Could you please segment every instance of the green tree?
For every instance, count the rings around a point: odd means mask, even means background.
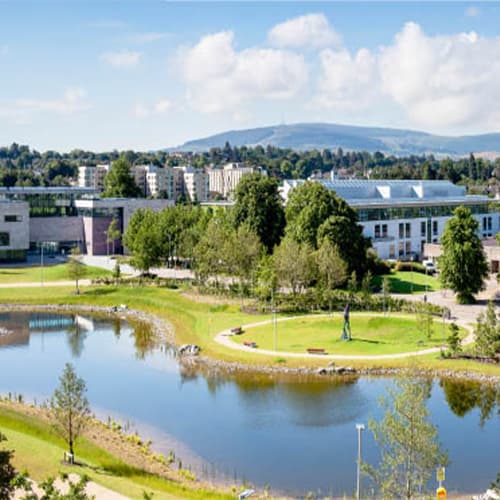
[[[289,236],[285,236],[278,247],[276,247],[273,256],[274,263],[278,282],[283,286],[290,288],[294,296],[305,289],[315,277],[315,270],[314,261],[312,257],[313,252],[310,246],[306,243],[300,244]]]
[[[54,424],[56,430],[68,445],[69,451],[74,457],[74,445],[86,427],[90,414],[90,409],[88,401],[86,397],[86,385],[83,379],[78,377],[73,367],[70,363],[66,363],[64,370],[59,380],[59,386],[55,391],[53,396],[48,403]]]
[[[279,244],[284,231],[285,219],[283,204],[278,191],[278,184],[275,178],[262,175],[258,173],[254,173],[243,176],[236,189],[234,194],[235,200],[233,211],[234,220],[236,227],[246,225],[257,234],[268,253],[271,253],[275,245]]]
[[[62,483],[66,486],[67,492],[63,494],[55,483],[55,478],[50,477],[39,483],[39,487],[43,494],[41,500],[94,500],[96,496],[88,495],[85,490],[89,480],[88,476],[82,475],[76,483],[72,481],[67,474],[61,472],[60,477]],[[16,488],[22,490],[27,494],[22,497],[22,500],[38,500],[39,498],[37,494],[33,492],[33,484],[26,472],[19,474],[14,483]]]
[[[131,172],[131,168],[130,163],[123,158],[118,158],[112,165],[104,180],[104,191],[101,196],[106,197],[129,198],[141,197],[142,193],[141,190],[136,184]]]
[[[109,245],[112,244],[112,254],[115,255],[115,242],[121,237],[121,233],[118,220],[115,218],[113,218],[110,223],[105,233],[106,236],[107,252],[109,255]]]
[[[161,261],[161,239],[158,213],[148,209],[138,209],[133,213],[126,231],[123,236],[123,242],[128,249],[131,255],[131,265],[143,273],[147,273],[151,267],[158,266]]]
[[[379,422],[370,419],[369,427],[380,449],[381,459],[377,467],[363,463],[363,469],[371,478],[380,490],[383,498],[403,498],[410,499],[420,497],[425,489],[437,466],[447,465],[447,454],[440,448],[437,429],[429,420],[429,413],[425,404],[429,391],[427,384],[414,373],[410,372],[403,377],[396,379],[395,386],[388,390],[389,397],[381,398],[381,404],[385,411],[383,419]]]
[[[11,460],[13,456],[13,452],[9,450],[0,449],[0,499],[8,499],[13,490],[12,482],[16,475],[15,470],[11,463]],[[0,443],[8,439],[0,432]]]
[[[447,338],[447,342],[452,355],[456,355],[462,351],[461,340],[458,326],[454,323],[449,324],[449,334]]]
[[[71,252],[70,256],[68,260],[68,275],[69,279],[74,280],[76,288],[76,293],[79,294],[80,292],[79,285],[79,281],[87,276],[87,268],[82,261],[82,257],[81,252],[79,247],[75,247]]]
[[[494,302],[490,301],[489,300],[486,311],[481,313],[477,318],[474,331],[476,340],[476,350],[479,355],[490,357],[493,357],[500,354],[500,321],[496,314]]]
[[[432,313],[431,307],[426,303],[416,303],[415,306],[416,321],[417,327],[428,340],[430,340],[432,336],[434,323]]]
[[[344,284],[347,278],[347,266],[340,254],[338,247],[332,243],[329,239],[324,239],[321,245],[315,255],[318,271],[318,278],[322,285],[325,289],[332,290],[337,288]]]
[[[391,289],[391,281],[389,277],[388,276],[384,276],[382,280],[382,292],[384,304],[384,313],[387,311],[388,307],[387,308],[390,297]]]
[[[236,275],[239,279],[241,284],[248,283],[253,277],[254,271],[257,266],[263,251],[262,245],[258,235],[246,226],[240,226],[237,230],[232,232],[231,237],[225,244],[226,249],[223,253],[231,256],[231,274]]]
[[[478,223],[468,208],[461,206],[455,209],[452,217],[447,222],[441,239],[442,247],[442,255],[439,259],[440,279],[443,286],[451,288],[457,295],[457,302],[462,303],[471,303],[475,302],[474,295],[484,287],[484,281],[488,274],[488,266],[478,234]]]

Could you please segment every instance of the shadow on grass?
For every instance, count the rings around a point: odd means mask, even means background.
[[[116,292],[118,290],[114,287],[102,287],[98,288],[95,288],[90,290],[86,290],[80,293],[80,295],[85,296],[102,296],[109,295]]]
[[[391,292],[394,293],[409,294],[413,292],[424,292],[430,287],[426,287],[426,285],[414,283],[412,285],[412,282],[392,277],[390,280],[391,288]]]

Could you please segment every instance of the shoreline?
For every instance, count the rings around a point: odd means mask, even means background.
[[[359,368],[355,368],[353,372],[344,374],[322,374],[318,373],[321,367],[313,367],[309,366],[297,367],[274,366],[267,364],[252,364],[236,361],[228,361],[200,355],[198,356],[182,356],[178,358],[179,364],[184,369],[198,371],[202,373],[208,370],[215,374],[224,374],[233,376],[242,375],[262,375],[280,378],[313,378],[325,381],[336,381],[363,376],[369,376],[380,377],[397,375],[405,371],[405,368],[395,367],[379,367],[375,366]],[[78,304],[59,305],[47,304],[18,304],[0,303],[0,312],[26,311],[57,312],[69,314],[85,313],[127,320],[131,322],[137,321],[149,324],[158,342],[178,348],[173,325],[167,320],[142,310],[129,308],[119,311],[109,306],[101,306]],[[434,378],[438,377],[472,381],[489,384],[500,384],[500,375],[490,375],[482,372],[441,368],[437,369],[418,368],[423,374]],[[418,356],[408,357],[410,363]],[[346,368],[349,368],[348,364],[351,359],[346,359]]]

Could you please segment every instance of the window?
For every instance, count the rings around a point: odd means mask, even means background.
[[[5,215],[4,218],[4,222],[21,222],[22,220],[22,216],[20,215]]]
[[[438,234],[438,223],[437,221],[433,221],[432,225],[433,227],[433,234],[434,236]]]
[[[424,237],[426,236],[426,223],[427,222],[423,221],[421,223],[421,236]]]
[[[390,245],[389,248],[389,258],[394,259],[395,257],[395,245]]]
[[[400,223],[399,226],[399,237],[400,239],[404,238],[404,223]]]
[[[405,254],[408,255],[406,256],[411,255],[411,241],[407,241],[405,245]]]
[[[380,237],[380,225],[376,224],[378,225],[375,225],[374,235],[375,239],[379,239]]]
[[[7,232],[0,232],[0,246],[8,246],[10,243],[10,234]]]
[[[387,224],[383,224],[382,227],[382,238],[387,238],[388,236],[388,228]]]
[[[411,225],[410,223],[406,223],[405,228],[406,238],[410,238],[411,236]]]
[[[404,244],[403,242],[399,242],[399,257],[403,257],[404,255]]]

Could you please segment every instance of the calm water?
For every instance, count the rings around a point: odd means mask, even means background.
[[[153,437],[155,450],[167,453],[173,446],[185,462],[203,462],[199,472],[220,477],[245,479],[259,485],[269,484],[273,487],[291,493],[318,491],[339,494],[354,491],[357,439],[355,424],[380,417],[377,399],[391,383],[390,379],[359,378],[348,383],[314,382],[280,382],[271,380],[198,375],[181,368],[172,353],[154,346],[145,327],[135,333],[127,323],[78,317],[65,317],[31,313],[0,314],[0,325],[14,333],[0,336],[0,393],[14,392],[39,401],[51,396],[66,361],[71,361],[87,383],[89,400],[97,414],[104,418],[109,415],[131,422],[147,437]],[[484,489],[500,469],[500,392],[473,384],[434,381],[428,405],[433,420],[439,427],[440,439],[452,462],[447,471],[447,489],[468,492]],[[374,462],[377,458],[377,451],[368,431],[364,433],[363,459]]]

